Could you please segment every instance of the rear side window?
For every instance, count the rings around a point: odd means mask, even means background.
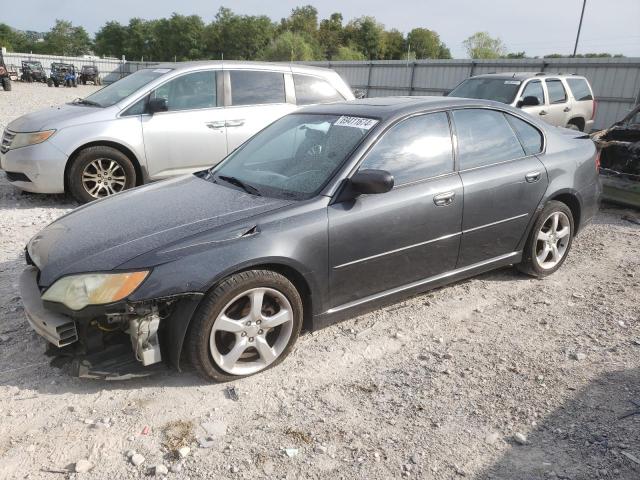
[[[528,83],[525,87],[521,96],[522,99],[529,96],[532,96],[538,99],[540,105],[544,105],[544,94],[541,81],[539,80],[533,80]]]
[[[304,105],[320,103],[326,103],[339,101],[343,101],[344,97],[338,93],[336,89],[325,80],[316,77],[304,75],[298,75],[294,74],[293,77],[295,88],[296,100],[298,105]]]
[[[515,131],[521,143],[526,155],[533,155],[541,152],[543,147],[543,136],[539,130],[528,123],[512,115],[504,114],[508,121]]]
[[[588,84],[586,80],[581,78],[568,78],[567,82],[572,93],[574,98],[578,101],[593,100],[593,97]]]
[[[560,80],[546,80],[546,83],[549,96],[549,103],[552,104],[558,103],[562,103],[566,102],[567,98],[566,92],[564,86]]]
[[[285,91],[284,74],[276,72],[250,71],[248,70],[238,70],[234,71],[230,71],[232,105],[253,105],[285,103]]]
[[[391,128],[371,150],[362,164],[361,169],[381,169],[390,172],[394,177],[395,185],[401,185],[452,172],[454,168],[452,145],[449,125],[446,113],[442,112],[413,117],[403,121]]]
[[[518,139],[502,113],[494,110],[476,109],[453,110],[453,114],[458,142],[458,151],[461,170],[483,166],[522,157],[525,153]]]

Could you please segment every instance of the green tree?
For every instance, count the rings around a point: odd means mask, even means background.
[[[202,46],[202,42],[205,26],[203,20],[197,15],[186,16],[175,13],[168,19],[161,19],[154,25],[153,34],[154,41],[153,43],[154,57],[161,60],[173,60],[182,61],[202,58],[203,53]]]
[[[55,24],[50,31],[46,33],[44,37],[43,52],[56,55],[77,56],[87,54],[91,49],[91,41],[87,32],[83,27],[74,27],[71,22],[63,20],[56,20]]]
[[[289,31],[285,31],[273,40],[264,50],[260,56],[263,60],[270,61],[310,61],[316,59],[313,46],[309,44],[305,37],[299,33]]]
[[[503,56],[504,58],[511,59],[520,59],[527,58],[526,53],[527,52],[522,51],[520,52],[511,52]]]
[[[404,36],[401,32],[396,29],[392,29],[384,32],[383,37],[384,50],[383,59],[392,60],[396,60],[406,58],[406,44]]]
[[[127,36],[124,45],[124,54],[128,60],[162,60],[162,58],[154,58],[155,51],[154,44],[154,32],[157,21],[149,21],[138,18],[131,18],[127,27]]]
[[[438,34],[431,30],[423,28],[415,28],[410,31],[407,37],[407,41],[411,50],[415,52],[417,59],[440,58],[442,44]]]
[[[438,55],[439,60],[440,59],[452,59],[452,56],[449,48],[443,43],[441,43]]]
[[[491,37],[488,32],[476,32],[465,40],[463,44],[470,58],[477,59],[494,59],[500,57],[506,53],[506,47],[500,39]]]
[[[321,21],[318,32],[318,39],[325,56],[328,60],[332,60],[337,53],[343,42],[343,16],[339,13],[333,13],[329,18]]]
[[[214,21],[206,27],[204,34],[205,52],[208,57],[220,59],[223,55],[225,59],[252,60],[265,48],[274,37],[275,31],[275,24],[266,16],[243,16],[237,15],[227,8],[221,7],[218,12]]]
[[[372,16],[363,16],[349,22],[345,29],[345,39],[363,53],[366,59],[374,60],[383,58],[384,52],[384,25],[380,24]]]
[[[115,21],[109,21],[96,33],[94,42],[95,46],[95,53],[102,56],[108,56],[120,58],[120,56],[124,54],[128,33],[128,28]]]
[[[310,5],[299,7],[293,9],[291,14],[288,18],[281,21],[281,31],[287,31],[314,36],[316,36],[318,29],[318,12],[316,8]]]
[[[336,61],[362,61],[366,59],[363,53],[356,49],[348,46],[342,46],[338,48],[336,53],[332,59]]]

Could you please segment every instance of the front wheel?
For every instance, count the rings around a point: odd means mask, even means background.
[[[572,213],[566,204],[558,201],[550,201],[542,210],[530,234],[524,249],[522,262],[517,266],[522,272],[537,277],[542,277],[554,273],[565,261],[571,247],[574,234],[574,221]]]
[[[48,80],[47,81],[47,86],[49,87],[53,87],[54,82],[52,82],[54,81],[50,79]]]
[[[87,148],[81,151],[74,160],[68,172],[67,184],[70,192],[79,203],[86,203],[94,200],[112,195],[136,186],[136,172],[132,161],[124,154],[115,148],[104,146],[96,146]]]
[[[11,79],[7,77],[6,77],[2,79],[2,87],[4,91],[11,91],[12,88]]]
[[[190,361],[201,375],[210,380],[219,382],[230,381],[260,372],[279,364],[291,351],[301,331],[303,316],[302,300],[296,288],[286,277],[270,270],[252,270],[236,274],[226,279],[205,297],[195,314],[189,329],[186,346]]]

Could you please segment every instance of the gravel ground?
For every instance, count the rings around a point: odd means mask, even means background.
[[[17,277],[23,266],[22,246],[41,228],[77,205],[64,197],[21,194],[0,178],[0,478],[95,478],[115,480],[167,474],[173,478],[297,478],[544,479],[640,479],[640,414],[621,418],[637,409],[632,402],[640,402],[640,227],[624,218],[638,213],[607,207],[575,241],[567,262],[555,275],[541,280],[530,279],[511,269],[502,269],[392,305],[301,338],[289,359],[276,369],[228,385],[207,385],[191,372],[162,371],[153,377],[123,382],[90,381],[71,378],[48,362],[41,339],[28,328],[18,294]],[[16,83],[13,93],[0,92],[0,122],[3,126],[19,114],[86,94],[91,88],[59,89]],[[238,400],[230,398],[227,388],[234,387]]]

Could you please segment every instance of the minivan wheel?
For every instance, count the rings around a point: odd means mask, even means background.
[[[572,244],[574,233],[574,222],[571,210],[564,203],[557,201],[550,201],[542,210],[530,234],[524,249],[522,262],[517,266],[520,270],[532,276],[541,277],[554,273],[565,261]]]
[[[136,185],[136,173],[134,165],[128,157],[117,149],[106,146],[97,146],[84,149],[76,157],[68,172],[68,183],[69,191],[78,202],[85,203],[121,192]]]
[[[204,298],[195,314],[190,326],[186,346],[190,361],[202,376],[216,382],[230,381],[260,372],[279,364],[291,351],[301,331],[303,315],[302,300],[297,290],[287,278],[275,272],[267,270],[251,270],[236,274],[226,279]]]

